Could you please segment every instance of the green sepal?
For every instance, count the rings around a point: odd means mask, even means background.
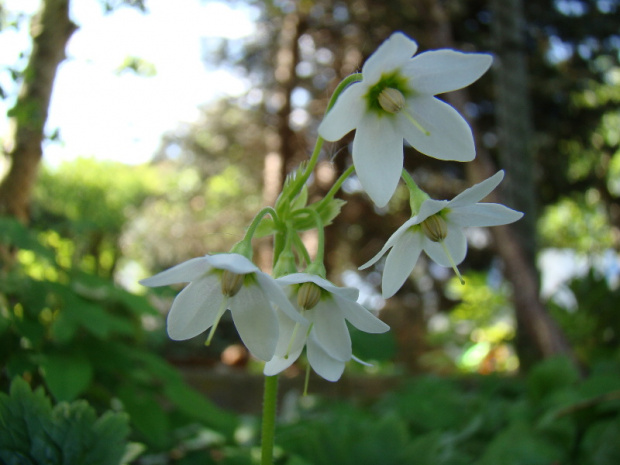
[[[313,274],[325,279],[326,277],[326,269],[324,263],[321,261],[313,261],[304,271],[304,273]]]
[[[279,256],[277,261],[273,269],[273,276],[277,278],[283,276],[294,273],[298,272],[297,265],[295,256],[293,252],[290,248],[285,248]]]
[[[241,240],[232,246],[229,253],[236,253],[246,257],[251,261],[253,257],[253,250],[252,246],[251,241],[245,240]]]
[[[429,199],[431,197],[427,193],[422,191],[417,185],[415,189],[409,188],[409,192],[410,198],[409,202],[412,213],[412,215],[416,215],[418,213],[423,202]]]

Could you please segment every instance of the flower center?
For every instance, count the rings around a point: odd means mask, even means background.
[[[244,278],[245,274],[239,274],[232,272],[228,270],[224,270],[221,277],[221,290],[223,295],[227,297],[232,297],[236,295],[239,291],[243,283]]]
[[[422,222],[421,225],[422,230],[429,239],[434,242],[441,242],[446,238],[447,234],[447,225],[445,221],[441,216],[437,215],[432,215]]]
[[[321,288],[317,285],[311,282],[304,282],[299,288],[297,295],[297,302],[299,307],[303,310],[309,310],[313,308],[317,305],[320,300],[321,294]]]
[[[405,104],[405,99],[403,95],[399,90],[389,87],[382,90],[378,97],[378,102],[382,109],[390,113],[397,113],[404,108]]]
[[[446,221],[439,215],[432,215],[420,224],[422,230],[427,237],[432,241],[440,244],[450,264],[461,284],[466,284],[449,250],[444,241],[448,234]]]

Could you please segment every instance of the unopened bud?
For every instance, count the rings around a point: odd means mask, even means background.
[[[317,285],[311,282],[304,282],[300,287],[297,294],[297,302],[299,307],[303,310],[308,310],[313,308],[317,305],[320,300],[321,294],[321,288]]]
[[[433,215],[424,220],[421,224],[422,230],[429,239],[434,242],[441,242],[446,238],[447,234],[447,225],[445,221],[441,216],[437,215]]]
[[[403,95],[399,90],[392,88],[386,88],[379,94],[378,101],[381,107],[386,111],[390,113],[398,113],[405,105],[405,99]]]
[[[223,296],[231,297],[235,296],[239,291],[243,283],[244,278],[245,274],[239,274],[232,272],[228,270],[224,270],[221,277],[221,288]]]

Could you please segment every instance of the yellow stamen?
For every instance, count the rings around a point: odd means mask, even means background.
[[[300,287],[297,294],[297,302],[299,307],[303,310],[309,310],[315,307],[319,303],[321,296],[321,288],[317,285],[312,282],[304,282]]]
[[[205,342],[205,346],[209,346],[216,330],[220,320],[227,308],[228,296],[225,296],[219,309],[213,324],[210,329],[207,339]]]
[[[307,396],[308,394],[309,379],[310,373],[310,366],[309,361],[306,367],[306,371],[304,385],[303,396]]]
[[[390,113],[397,113],[403,109],[405,105],[405,99],[403,95],[399,90],[392,88],[386,88],[379,94],[378,101],[380,106],[386,111]]]
[[[422,126],[420,124],[409,112],[403,110],[403,114],[413,125],[427,136],[430,136],[430,131],[427,130]]]
[[[429,137],[430,132],[423,127],[409,112],[405,110],[406,102],[404,95],[398,90],[394,88],[387,87],[378,95],[378,102],[382,109],[389,113],[395,114],[401,112],[415,127]]]
[[[436,242],[441,242],[446,238],[447,234],[447,225],[445,221],[441,216],[437,215],[432,215],[423,221],[420,225],[424,233],[431,241]]]
[[[238,293],[242,286],[245,274],[239,274],[232,272],[228,270],[224,270],[221,277],[221,290],[223,295],[227,297],[232,297]]]
[[[298,330],[300,326],[301,326],[299,322],[296,322],[293,331],[290,341],[285,354],[283,358],[288,359],[290,352]]]

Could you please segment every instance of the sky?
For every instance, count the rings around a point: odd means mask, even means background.
[[[196,121],[198,107],[220,96],[239,94],[245,90],[246,82],[222,69],[208,69],[202,59],[205,52],[202,47],[205,38],[222,37],[238,40],[254,32],[253,12],[247,9],[234,9],[222,2],[194,0],[148,0],[146,15],[135,8],[123,7],[105,16],[98,0],[73,0],[71,4],[70,18],[79,26],[67,45],[67,59],[60,65],[54,87],[46,131],[49,135],[58,128],[61,141],[45,145],[44,162],[52,166],[79,156],[88,156],[134,164],[148,161],[157,149],[162,134],[177,127],[180,122]],[[27,26],[18,32],[6,28],[0,34],[0,67],[19,63],[19,54],[30,46]],[[154,65],[156,73],[151,77],[143,77],[131,72],[118,73],[126,57],[138,57]],[[32,12],[39,7],[39,0],[5,0],[6,10]],[[12,84],[6,73],[2,73],[1,86],[10,93]],[[0,120],[0,137],[5,138],[8,128],[6,117]],[[0,112],[4,115],[14,101],[10,99],[0,103]]]

